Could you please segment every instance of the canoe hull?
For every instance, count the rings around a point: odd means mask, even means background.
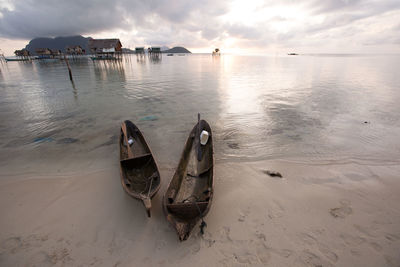
[[[190,235],[193,229],[204,216],[206,216],[210,209],[213,197],[213,138],[210,127],[206,121],[202,120],[195,125],[190,134],[183,150],[179,164],[165,194],[163,198],[163,210],[167,219],[176,230],[180,241],[186,240]],[[207,131],[209,135],[208,141],[204,146],[199,144],[200,140],[200,134],[203,130]]]
[[[129,121],[126,121],[122,124],[119,138],[120,152],[120,174],[122,187],[127,194],[134,198],[142,201],[149,218],[151,215],[150,211],[151,207],[151,200],[158,191],[160,187],[160,176],[156,162],[142,134],[135,124]],[[133,141],[129,145],[129,140]]]

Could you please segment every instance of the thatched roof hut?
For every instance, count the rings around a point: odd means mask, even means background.
[[[52,53],[52,51],[48,48],[38,48],[35,50],[38,55],[51,55]]]
[[[145,53],[144,47],[136,47],[135,50],[136,54],[140,54]]]
[[[51,49],[51,54],[54,56],[60,56],[61,54],[61,50],[53,49],[52,51]]]
[[[77,45],[75,46],[67,46],[65,50],[67,54],[74,55],[81,55],[85,53],[85,51],[81,46]]]
[[[30,52],[26,49],[21,49],[23,50],[15,50],[14,54],[19,57],[26,57],[30,56]]]
[[[151,52],[154,53],[161,53],[161,48],[159,47],[151,47]]]
[[[88,44],[90,49],[93,54],[107,54],[122,53],[122,45],[119,39],[91,39]]]

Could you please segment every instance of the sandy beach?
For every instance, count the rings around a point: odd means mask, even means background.
[[[216,59],[208,55],[164,56],[161,62],[138,62],[133,54],[117,64],[113,62],[71,61],[75,81],[74,88],[68,79],[66,62],[18,64],[7,64],[0,87],[0,266],[285,266],[400,266],[400,166],[398,137],[400,133],[400,96],[398,75],[399,57],[335,56],[302,56],[262,57],[227,55]],[[205,218],[205,234],[196,226],[188,240],[180,243],[176,233],[163,214],[161,200],[178,164],[184,143],[197,120],[197,111],[211,125],[214,144],[214,197],[210,211]],[[152,201],[152,217],[148,219],[142,203],[125,194],[120,182],[118,137],[121,124],[126,118],[137,124],[151,149],[161,174],[161,188]],[[283,177],[271,177],[266,171],[280,172]]]
[[[88,266],[121,267],[141,266],[224,267],[266,266],[279,267],[400,267],[400,0],[366,1],[249,1],[243,0],[211,1],[68,1],[0,0],[0,267],[84,267]],[[165,210],[178,220],[204,216],[205,228],[196,225],[186,241],[180,242],[177,234],[164,215],[162,201],[166,191]],[[148,211],[150,198],[156,190],[149,219],[142,202],[129,196],[142,196]],[[172,182],[171,190],[166,190],[177,168],[186,177]],[[183,240],[190,226],[175,222]]]
[[[159,166],[162,178],[162,187],[153,200],[153,218],[147,218],[142,204],[124,193],[119,181],[118,167],[84,174],[31,175],[27,174],[0,177],[0,266],[215,266],[400,266],[400,182],[398,178],[400,171],[400,164],[373,166],[357,163],[329,163],[316,165],[290,161],[263,161],[255,162],[220,162],[215,165],[215,198],[210,211],[205,220],[208,225],[202,237],[197,226],[188,241],[179,242],[174,230],[165,219],[161,206],[161,198],[174,171],[174,167],[163,164]],[[268,170],[280,171],[284,178],[271,177],[264,172]]]

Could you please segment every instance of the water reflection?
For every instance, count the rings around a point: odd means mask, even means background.
[[[99,60],[97,61],[93,61],[93,62],[95,77],[100,80],[106,80],[110,79],[115,80],[125,81],[125,76],[124,65],[122,61],[123,60]]]
[[[74,99],[77,100],[78,98],[78,91],[73,80],[71,80],[71,85],[73,89],[73,91]]]
[[[139,59],[134,55],[126,55],[121,61],[103,61],[79,60],[70,62],[74,79],[73,84],[69,79],[65,62],[20,64],[16,62],[0,68],[0,144],[4,150],[0,154],[0,158],[9,163],[8,156],[32,158],[40,152],[49,155],[38,161],[44,163],[50,160],[49,156],[62,152],[63,160],[76,167],[76,154],[91,159],[93,164],[102,158],[106,163],[114,152],[117,156],[117,146],[113,145],[121,121],[129,119],[137,123],[146,136],[158,160],[165,163],[176,163],[188,133],[196,121],[197,112],[211,123],[215,140],[215,155],[217,160],[251,160],[265,158],[311,158],[315,160],[346,158],[392,160],[398,158],[399,144],[394,138],[400,134],[399,106],[400,96],[400,81],[394,70],[400,61],[395,59],[359,57],[260,57],[195,55],[180,57],[167,57],[158,61],[153,61],[146,57]],[[155,118],[148,122],[145,117]],[[33,140],[48,140],[39,143]]]
[[[152,54],[148,56],[150,62],[156,64],[160,64],[162,60],[162,54],[160,53],[154,53],[156,54]]]
[[[90,61],[87,57],[74,57],[69,59],[68,60],[70,64],[70,65],[76,68],[77,67],[81,68],[82,67],[89,67],[89,63],[91,63],[91,59]]]
[[[225,147],[224,156],[228,158],[255,159],[269,157],[311,157],[315,159],[345,157],[356,154],[360,157],[373,153],[382,155],[388,144],[394,145],[393,138],[389,137],[383,141],[376,136],[382,136],[383,132],[371,129],[366,133],[362,123],[364,118],[376,117],[379,113],[372,113],[367,110],[372,106],[360,99],[368,99],[377,92],[369,92],[369,96],[364,94],[365,80],[360,84],[354,83],[365,77],[372,71],[372,77],[386,75],[371,69],[357,68],[351,60],[346,59],[322,60],[316,61],[309,58],[294,59],[276,58],[221,57],[224,67],[224,74],[229,73],[221,79],[221,102],[224,109],[221,117],[225,127],[221,131],[222,147]],[[367,89],[379,84],[370,79]],[[399,95],[393,92],[393,85],[391,83],[389,95]],[[365,139],[370,149],[366,150],[362,144]],[[384,104],[392,110],[398,109],[392,105]],[[391,126],[396,133],[400,128]],[[378,110],[383,113],[382,107]],[[377,98],[382,99],[382,95]]]

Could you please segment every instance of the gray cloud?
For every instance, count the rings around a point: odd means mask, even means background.
[[[210,27],[206,26],[201,30],[201,34],[203,38],[208,40],[212,40],[219,37],[221,33],[220,29],[215,27]]]
[[[252,27],[239,24],[232,24],[226,26],[226,30],[229,35],[233,37],[235,37],[252,40],[260,38],[261,35],[262,37],[262,33],[260,32],[261,28],[257,27]]]
[[[400,0],[328,0],[324,1],[312,0],[285,0],[277,1],[267,0],[254,10],[270,9],[283,5],[293,9],[306,10],[310,18],[321,17],[318,21],[307,19],[301,24],[292,25],[280,33],[269,25],[294,22],[289,17],[279,14],[267,17],[256,25],[249,25],[243,20],[228,21],[219,19],[230,11],[231,3],[227,1],[195,0],[177,0],[173,1],[159,0],[116,0],[111,2],[104,0],[26,0],[24,1],[14,1],[11,9],[0,4],[0,37],[10,39],[30,39],[36,37],[49,37],[75,35],[79,34],[90,35],[101,32],[124,31],[129,38],[129,42],[133,43],[161,45],[181,45],[197,47],[207,46],[211,43],[217,44],[231,37],[238,39],[238,45],[252,47],[257,46],[261,47],[273,44],[284,46],[320,45],[329,40],[352,38],[356,35],[363,34],[368,37],[360,37],[360,44],[369,45],[385,41],[380,37],[367,33],[367,27],[359,27],[362,21],[373,18],[378,21],[384,17],[388,12],[400,12]],[[398,33],[400,25],[398,23],[385,32],[386,39],[392,43],[398,43]],[[134,29],[138,34],[130,34]]]
[[[309,7],[314,10],[312,11],[315,13],[331,13],[339,11],[343,12],[344,11],[362,7],[368,1],[358,0],[328,0],[320,1],[316,0],[310,2]]]
[[[2,37],[27,39],[35,37],[41,37],[71,35],[94,32],[111,29],[122,26],[126,26],[119,16],[115,16],[121,11],[118,6],[110,5],[108,1],[74,1],[47,1],[43,0],[37,1],[28,0],[30,1],[15,1],[13,11],[3,8],[0,11],[2,15],[0,19],[0,34]]]
[[[370,15],[377,14],[400,8],[400,2],[397,0],[326,0],[322,1],[314,0],[309,2],[307,5],[313,13],[320,14],[331,14],[340,12],[343,13],[359,14],[361,16],[368,14]]]
[[[317,25],[310,25],[307,29],[307,33],[319,32],[324,30],[338,28],[338,27],[347,26],[356,21],[383,14],[389,12],[400,9],[400,1],[362,1],[358,0],[354,1],[340,1],[331,0],[327,1],[316,1],[312,7],[317,14],[325,14],[326,16],[325,20],[321,23]]]
[[[227,6],[221,1],[217,5],[210,0],[204,1],[187,0],[173,1],[116,0],[111,2],[104,0],[87,0],[83,1],[79,0],[39,0],[35,1],[31,0],[25,1],[15,1],[13,11],[0,6],[0,36],[8,38],[20,38],[27,39],[40,36],[49,37],[82,34],[90,34],[98,32],[116,29],[122,29],[129,30],[134,27],[141,28],[150,28],[156,30],[163,27],[163,23],[178,24],[184,24],[192,17],[193,13],[197,13],[204,14],[205,19],[223,14],[227,11]],[[213,5],[212,9],[208,8]]]

